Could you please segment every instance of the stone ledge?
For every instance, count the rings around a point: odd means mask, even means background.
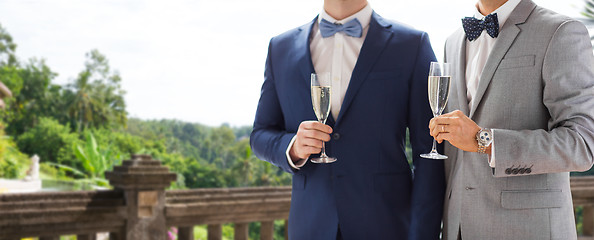
[[[62,223],[51,224],[47,223],[36,225],[25,225],[5,227],[0,226],[0,240],[11,240],[23,238],[43,236],[54,236],[76,234],[84,234],[102,232],[120,232],[125,225],[125,219],[114,220],[101,222],[97,221],[91,222],[75,222],[66,224]]]

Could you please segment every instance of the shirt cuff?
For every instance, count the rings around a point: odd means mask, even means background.
[[[489,165],[491,168],[495,168],[496,167],[495,162],[496,162],[495,157],[495,142],[494,140],[491,144],[491,154],[489,156]]]
[[[307,160],[308,159],[301,159],[298,161],[294,163],[291,158],[289,153],[291,148],[293,145],[296,139],[296,136],[294,136],[291,140],[287,148],[286,153],[287,160],[290,166],[295,169],[299,170],[300,168],[300,167],[304,166]]]

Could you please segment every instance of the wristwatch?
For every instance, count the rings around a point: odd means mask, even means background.
[[[476,137],[478,144],[478,153],[484,154],[486,150],[491,144],[493,140],[493,134],[492,130],[487,128],[484,128],[477,132]]]

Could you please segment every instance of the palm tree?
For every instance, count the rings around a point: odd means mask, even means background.
[[[85,68],[79,75],[75,82],[69,86],[74,96],[69,109],[69,114],[78,133],[90,126],[97,127],[106,126],[110,124],[121,125],[125,125],[127,118],[125,108],[125,104],[123,96],[126,93],[121,89],[120,84],[121,79],[118,73],[111,71],[106,57],[96,50],[93,50],[86,54],[88,59],[85,64]]]

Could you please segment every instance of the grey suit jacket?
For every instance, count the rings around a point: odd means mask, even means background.
[[[486,239],[576,239],[576,234],[568,171],[586,171],[593,165],[594,131],[594,80],[592,48],[586,28],[579,22],[535,5],[531,0],[523,0],[514,10],[503,27],[482,73],[473,105],[469,108],[466,97],[465,64],[466,41],[464,32],[461,28],[446,40],[446,61],[454,64],[455,68],[447,111],[460,110],[476,122],[479,126],[494,129],[494,152],[496,159],[496,168],[488,167],[488,155],[462,151],[446,143],[445,153],[449,158],[446,162],[446,174],[448,182],[444,212],[444,238],[455,240],[460,232],[463,240]]]

